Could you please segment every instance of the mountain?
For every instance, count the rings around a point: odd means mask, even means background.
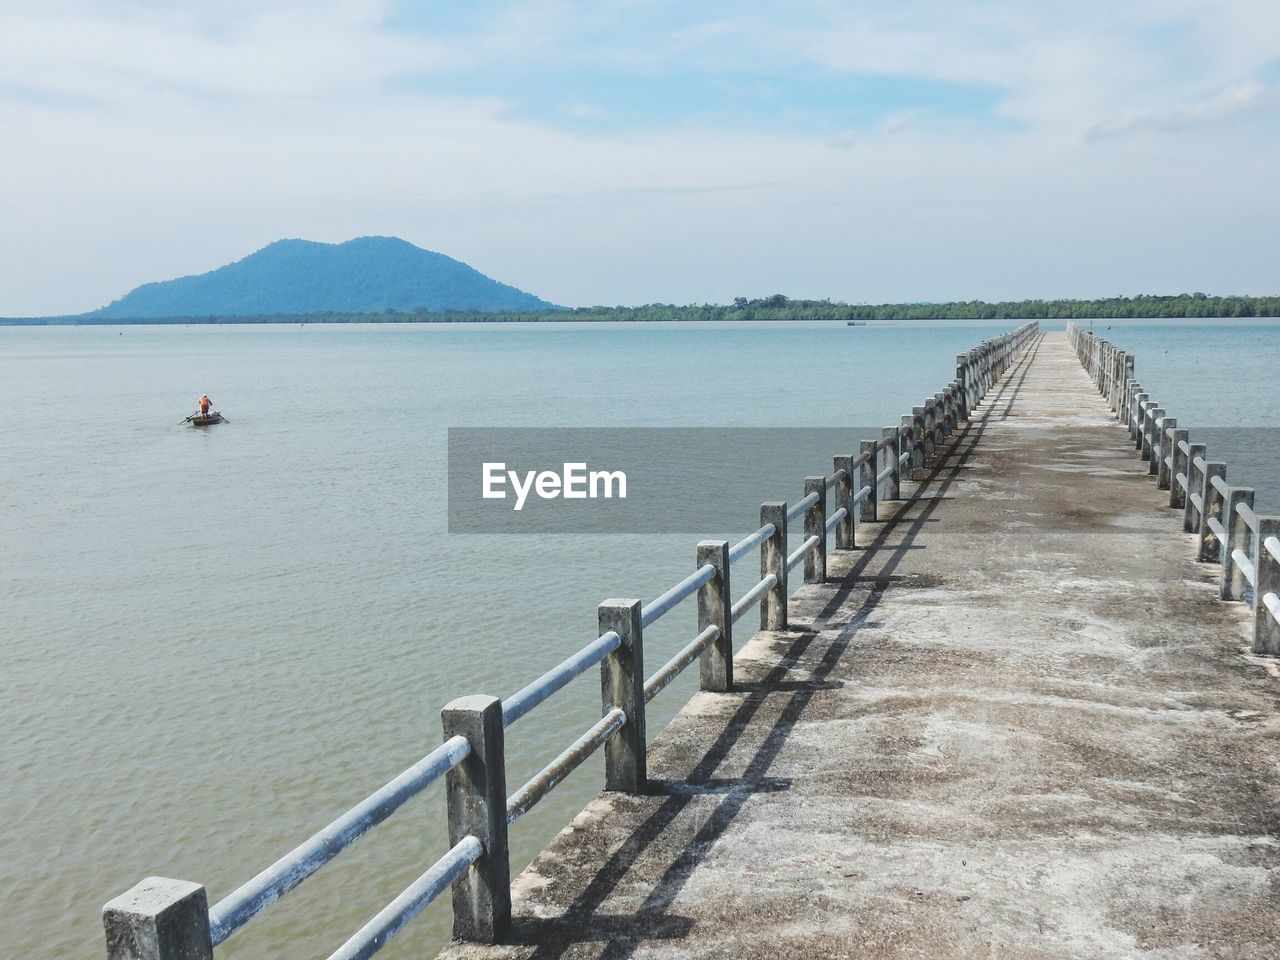
[[[394,237],[363,237],[334,245],[297,239],[280,240],[238,261],[204,274],[144,284],[109,305],[84,316],[105,319],[300,314],[324,312],[350,313],[427,310],[527,311],[553,309],[553,305],[516,288],[491,279],[466,264]]]

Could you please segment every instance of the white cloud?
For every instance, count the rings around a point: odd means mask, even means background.
[[[1275,92],[1256,82],[1246,82],[1201,99],[1181,102],[1168,107],[1128,111],[1102,121],[1090,129],[1089,136],[1095,139],[1104,139],[1144,131],[1176,132],[1248,116],[1256,113],[1262,108],[1276,109],[1277,101]]]
[[[1197,128],[1245,119],[1274,105],[1262,71],[1280,56],[1280,4],[1243,1],[1207,5],[1189,0],[1034,4],[979,0],[963,6],[916,0],[851,9],[843,3],[752,4],[726,21],[700,17],[696,6],[626,3],[513,5],[494,10],[474,36],[461,39],[391,28],[381,3],[36,4],[10,1],[0,11],[0,168],[0,314],[71,312],[99,306],[142,281],[210,269],[284,235],[337,241],[367,233],[400,234],[561,303],[700,301],[759,291],[876,300],[1274,288],[1271,226],[1280,209],[1273,185],[1280,135],[1256,124],[1246,152]],[[585,64],[619,84],[619,69],[821,75],[825,70],[978,85],[996,91],[1002,127],[951,123],[945,114],[893,104],[865,125],[798,135],[710,123],[615,127],[589,81],[565,100],[568,118],[593,124],[518,119],[501,97],[466,93],[464,69],[496,62],[545,72]],[[433,76],[453,80],[449,96],[430,89]],[[1177,145],[1126,135],[1158,130]]]

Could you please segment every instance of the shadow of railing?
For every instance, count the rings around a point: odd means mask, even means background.
[[[895,573],[910,551],[923,548],[914,542],[968,466],[990,424],[1007,419],[1044,336],[1040,333],[1023,352],[993,394],[984,400],[982,413],[967,422],[934,457],[913,492],[880,524],[872,541],[844,555],[857,557],[835,584],[836,589],[814,618],[814,626],[776,632],[776,636],[789,642],[774,665],[757,681],[736,683],[733,695],[742,699],[721,732],[682,781],[651,780],[648,797],[616,796],[619,813],[631,808],[640,819],[620,847],[606,859],[561,915],[550,919],[515,915],[505,943],[533,947],[532,960],[557,960],[576,944],[603,943],[603,960],[626,960],[643,941],[683,939],[692,927],[692,921],[669,910],[693,872],[753,795],[790,790],[789,779],[769,776],[768,771],[817,693],[839,685],[829,678],[861,627],[866,625],[884,596],[901,579]],[[598,912],[643,855],[652,849],[696,798],[720,796],[694,834],[678,846],[642,904],[626,916]],[[763,707],[781,694],[789,696],[739,776],[725,779],[714,776]],[[859,590],[867,591],[803,680],[789,677],[819,636],[831,634],[820,626],[845,611]],[[656,808],[649,809],[655,795],[663,798]]]

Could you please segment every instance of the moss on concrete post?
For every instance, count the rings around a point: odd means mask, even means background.
[[[701,690],[723,692],[731,690],[733,679],[733,643],[732,634],[729,545],[728,541],[700,541],[696,548],[695,570],[709,564],[717,571],[710,581],[698,589],[697,600],[699,634],[713,626],[718,629],[718,635],[701,654],[699,668]]]
[[[783,501],[769,501],[761,504],[760,517],[760,526],[772,524],[775,532],[760,547],[760,574],[762,580],[772,574],[776,580],[774,586],[762,596],[760,604],[760,626],[762,630],[783,630],[787,628],[787,603],[788,597],[786,560],[787,554],[787,503]]]
[[[613,599],[604,600],[598,607],[598,627],[600,635],[612,631],[618,633],[622,643],[600,663],[603,713],[619,707],[626,716],[625,722],[605,743],[605,789],[633,793],[642,793],[647,785],[647,758],[643,644],[640,599]]]
[[[854,490],[854,479],[851,465],[853,458],[849,456],[835,456],[833,460],[833,468],[838,477],[834,486],[834,495],[833,512],[838,512],[840,508],[845,508],[845,515],[837,524],[834,531],[835,535],[834,548],[838,550],[849,549],[855,547],[855,532],[854,511],[851,501]]]
[[[859,503],[858,518],[859,522],[871,522],[876,520],[877,516],[876,502],[877,496],[877,485],[876,480],[877,466],[876,441],[862,441],[860,445],[860,457],[863,461],[860,471],[860,478],[857,485],[860,492],[863,487],[869,487],[869,494]]]
[[[452,846],[469,836],[477,837],[485,850],[480,859],[452,884],[453,934],[456,939],[495,944],[506,932],[510,923],[510,873],[507,836],[504,732],[501,700],[492,696],[475,695],[454,699],[441,712],[444,739],[462,735],[471,747],[467,758],[447,773],[445,783],[449,841]]]
[[[820,583],[826,580],[826,479],[822,476],[810,476],[805,478],[804,485],[805,497],[817,493],[817,500],[806,509],[803,520],[803,537],[806,543],[811,537],[818,536],[817,548],[807,550],[804,560],[804,583]]]

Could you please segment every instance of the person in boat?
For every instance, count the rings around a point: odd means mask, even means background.
[[[198,404],[201,417],[208,417],[211,405],[211,399],[206,395],[202,395],[199,399]]]

